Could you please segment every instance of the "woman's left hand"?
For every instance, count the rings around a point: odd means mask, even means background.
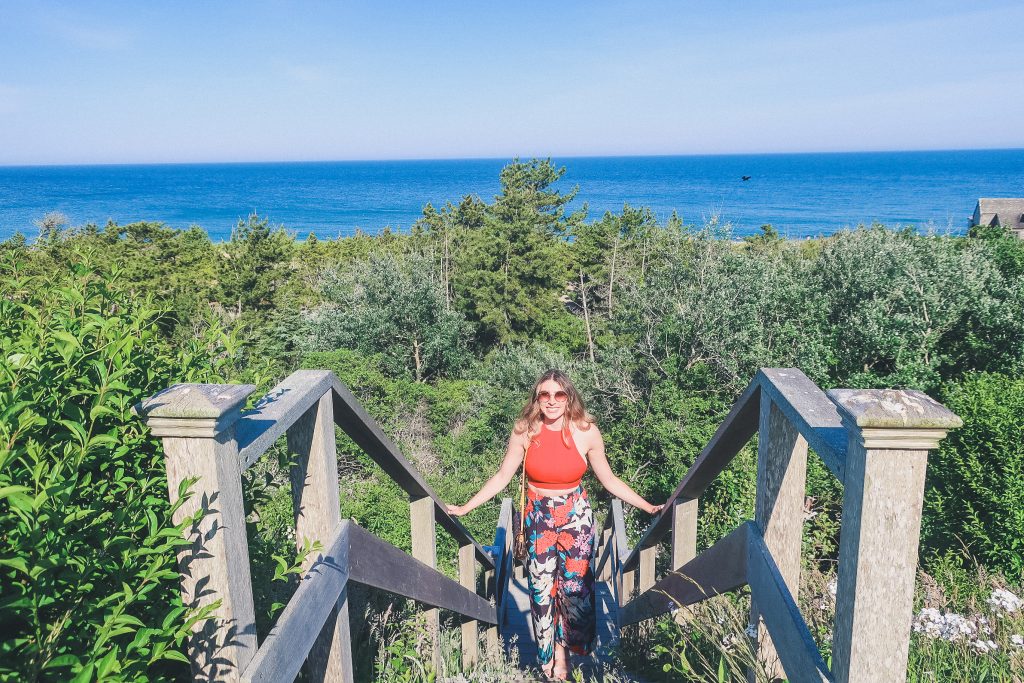
[[[664,503],[659,505],[653,505],[648,511],[648,513],[653,515],[659,513],[664,507]]]

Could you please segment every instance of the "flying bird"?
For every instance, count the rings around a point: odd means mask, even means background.
[[[741,177],[742,182],[743,181],[747,181],[751,179],[751,176],[747,175],[745,175]]]

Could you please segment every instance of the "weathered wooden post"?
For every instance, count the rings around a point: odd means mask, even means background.
[[[436,541],[435,502],[429,495],[412,500],[410,504],[412,556],[432,568],[436,569]],[[424,611],[428,636],[432,643],[432,662],[436,673],[439,677],[441,673],[440,638],[439,609],[431,608]]]
[[[902,683],[906,678],[927,455],[930,449],[936,448],[948,430],[963,425],[959,417],[920,391],[838,389],[826,392],[836,404],[849,435],[840,540],[836,618],[834,630],[832,669],[836,683]]]
[[[287,432],[288,450],[296,456],[290,472],[296,529],[295,539],[298,550],[302,550],[305,543],[320,542],[325,550],[334,539],[341,523],[332,391],[328,391],[301,416]],[[353,677],[350,627],[346,588],[342,593],[334,609],[328,617],[307,658],[306,666],[307,674],[311,680],[352,682]],[[305,559],[302,569],[307,570],[323,556],[323,552],[312,552]]]
[[[636,569],[625,571],[620,568],[630,554],[626,536],[622,503],[620,499],[614,498],[612,502],[612,511],[614,535],[612,543],[615,543],[615,559],[617,563],[619,607],[628,603],[636,589]]]
[[[698,512],[698,499],[691,499],[677,498],[673,505],[672,512],[671,550],[670,571],[677,571],[688,562],[696,557]],[[676,623],[685,623],[691,613],[688,607],[683,607],[675,611],[674,616]]]
[[[195,625],[188,649],[194,679],[206,681],[236,681],[256,652],[257,643],[247,541],[235,428],[244,401],[256,388],[252,385],[177,384],[136,405],[135,412],[142,416],[154,435],[163,439],[170,501],[176,503],[186,480],[197,479],[187,494],[188,498],[174,513],[173,520],[176,525],[189,518],[200,516],[185,532],[191,544],[178,552],[183,604],[197,609],[220,601],[211,618]]]
[[[762,390],[760,402],[755,523],[763,537],[791,594],[797,599],[800,570],[804,495],[806,478],[807,442],[766,392]],[[750,625],[755,628],[758,657],[764,662],[769,675],[780,680],[786,677],[774,645],[766,629],[756,600],[752,600]],[[753,671],[748,671],[748,680],[753,682]]]
[[[639,558],[639,580],[638,593],[642,593],[655,585],[655,568],[658,546],[651,546],[649,547],[641,548]]]
[[[471,619],[465,619],[461,626],[462,654],[462,661],[463,669],[467,671],[476,664],[478,657],[478,621]],[[459,572],[460,584],[465,588],[476,593],[476,571],[475,546],[470,543],[459,546]]]
[[[671,571],[676,571],[696,556],[698,509],[698,500],[680,498],[675,501],[672,511],[672,520],[671,545],[672,549],[671,564]]]
[[[612,529],[609,522],[602,531],[600,543],[596,557],[598,562],[602,559],[609,545],[612,541]],[[598,580],[608,582],[611,578],[612,557],[609,557],[601,568],[600,574]]]

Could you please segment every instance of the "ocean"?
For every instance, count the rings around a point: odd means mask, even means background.
[[[771,224],[784,236],[794,238],[829,234],[843,228],[873,223],[964,233],[978,197],[1024,197],[1024,149],[1000,150],[793,154],[552,158],[567,171],[556,187],[564,191],[580,187],[573,209],[587,203],[590,220],[628,205],[650,208],[662,223],[675,211],[687,223],[699,225],[714,218],[731,225],[736,236],[756,233],[762,224]],[[72,225],[153,221],[179,228],[199,225],[215,240],[228,238],[235,223],[253,212],[304,237],[311,232],[324,239],[352,234],[357,229],[374,235],[387,226],[400,231],[408,230],[428,202],[438,207],[472,193],[489,202],[500,191],[499,172],[509,159],[442,160],[0,167],[0,240],[19,231],[31,239],[39,233],[34,223],[52,210],[65,214]]]

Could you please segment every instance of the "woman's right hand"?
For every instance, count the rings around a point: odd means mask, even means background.
[[[469,512],[465,506],[453,505],[447,505],[447,510],[448,514],[457,517],[463,516]]]

